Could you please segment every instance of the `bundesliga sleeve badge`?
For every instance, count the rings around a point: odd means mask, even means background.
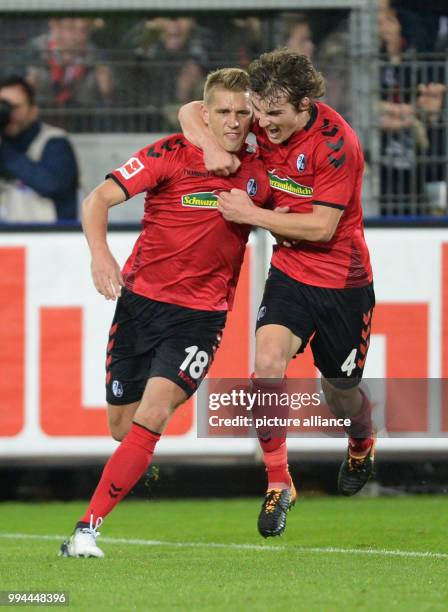
[[[144,168],[143,163],[139,159],[135,157],[131,157],[125,164],[117,169],[125,179],[130,179]]]

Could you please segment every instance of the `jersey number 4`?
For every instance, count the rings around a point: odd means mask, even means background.
[[[350,353],[344,362],[341,367],[341,371],[347,374],[347,376],[350,376],[352,372],[356,367],[356,362],[357,348],[354,348]]]
[[[185,349],[187,356],[184,360],[180,366],[180,370],[185,371],[188,369],[190,376],[194,379],[199,379],[203,374],[204,370],[208,364],[209,358],[208,354],[202,350],[198,350],[199,346],[193,345]]]

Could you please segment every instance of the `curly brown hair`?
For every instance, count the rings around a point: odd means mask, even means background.
[[[298,110],[303,110],[302,103],[304,96],[311,99],[322,97],[325,93],[325,84],[323,75],[315,69],[308,57],[291,51],[286,48],[282,48],[263,54],[249,65],[248,69],[251,91],[262,98],[271,102],[276,102],[281,96],[286,96],[288,101]]]

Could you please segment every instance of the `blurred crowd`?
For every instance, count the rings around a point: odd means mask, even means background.
[[[53,125],[71,132],[164,132],[178,129],[177,114],[179,106],[192,99],[200,98],[204,79],[209,70],[225,66],[246,66],[262,52],[284,46],[309,56],[326,77],[327,89],[326,101],[350,121],[353,101],[350,64],[351,48],[348,11],[324,11],[295,12],[238,16],[217,12],[194,17],[179,16],[143,18],[137,15],[107,16],[99,18],[71,17],[0,17],[0,79],[14,75],[22,77],[34,87],[37,104],[43,117]],[[380,136],[381,214],[445,212],[447,136],[446,115],[446,59],[448,51],[448,7],[425,5],[425,11],[411,1],[378,0],[378,47],[380,54]]]
[[[46,20],[35,18],[22,26],[30,35],[23,41],[9,33],[11,25],[6,18],[0,21],[0,37],[4,46],[0,68],[0,78],[11,74],[23,76],[35,87],[38,103],[42,109],[51,109],[53,122],[72,131],[118,131],[131,128],[137,117],[137,128],[155,131],[163,131],[177,126],[177,108],[182,104],[201,95],[205,75],[212,69],[232,65],[245,67],[262,52],[284,44],[311,57],[315,48],[310,22],[306,15],[295,13],[281,13],[273,19],[252,16],[238,17],[221,16],[216,14],[205,18],[183,17],[157,17],[149,19],[109,18],[53,18]],[[111,109],[108,122],[101,122],[105,108]],[[12,39],[8,46],[8,34]]]
[[[380,197],[381,213],[404,214],[446,214],[447,196],[447,119],[446,104],[447,78],[446,65],[448,49],[448,17],[427,11],[418,14],[406,7],[396,6],[389,0],[379,0],[378,31],[381,55],[380,74],[380,106],[379,110],[381,142]]]

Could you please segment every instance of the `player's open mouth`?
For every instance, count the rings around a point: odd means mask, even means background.
[[[239,138],[240,138],[240,134],[235,132],[230,132],[225,134],[225,136],[228,138],[235,140]]]
[[[274,138],[280,134],[280,129],[278,128],[269,128],[267,131],[269,136],[273,137]]]

